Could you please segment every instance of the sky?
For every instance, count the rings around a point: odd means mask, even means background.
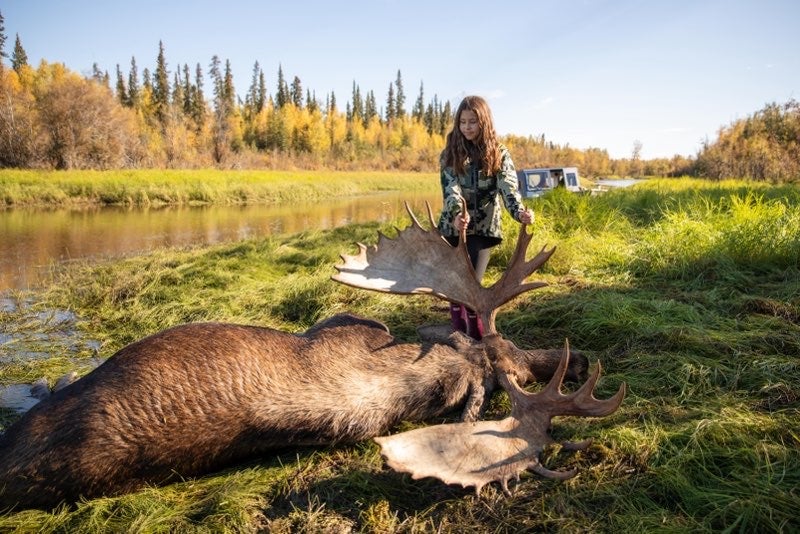
[[[800,99],[800,1],[796,0],[338,0],[0,0],[0,11],[5,19],[6,53],[12,53],[17,34],[31,64],[64,63],[70,70],[90,76],[95,63],[115,81],[117,64],[126,79],[133,56],[141,73],[146,68],[154,72],[161,41],[170,74],[188,63],[191,73],[200,63],[209,93],[211,57],[230,61],[236,90],[243,97],[250,85],[256,60],[264,71],[269,92],[275,94],[279,66],[288,82],[295,77],[322,102],[333,91],[341,110],[351,98],[354,82],[364,97],[371,90],[383,109],[390,87],[400,70],[408,111],[423,88],[426,105],[435,96],[456,106],[465,95],[478,94],[489,101],[498,134],[544,136],[547,140],[581,149],[606,149],[612,158],[629,158],[638,142],[642,159],[695,156],[705,141],[714,142],[720,128],[754,114],[768,104]]]

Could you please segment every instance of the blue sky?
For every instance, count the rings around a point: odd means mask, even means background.
[[[6,52],[11,53],[18,33],[30,63],[61,62],[73,71],[89,74],[94,62],[114,77],[118,63],[127,77],[132,55],[141,70],[155,67],[159,41],[163,42],[170,72],[187,63],[192,71],[199,62],[209,83],[208,71],[213,54],[231,61],[236,89],[242,95],[249,87],[256,60],[264,70],[269,91],[274,95],[279,64],[289,82],[295,76],[322,101],[332,90],[341,106],[350,99],[354,80],[363,94],[373,90],[379,105],[385,105],[389,86],[400,69],[409,108],[423,83],[426,102],[435,95],[456,105],[465,94],[480,94],[489,100],[499,134],[542,135],[556,143],[607,149],[612,157],[630,157],[635,141],[641,142],[643,158],[695,155],[704,139],[714,140],[719,128],[759,111],[767,103],[800,99],[800,0],[619,0],[485,1],[387,0],[358,1],[304,0],[262,1],[214,0],[0,0],[0,11],[5,18]]]

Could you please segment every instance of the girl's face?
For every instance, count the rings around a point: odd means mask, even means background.
[[[479,137],[480,131],[480,127],[477,114],[473,110],[464,109],[459,116],[459,129],[463,136],[469,141],[473,142]]]

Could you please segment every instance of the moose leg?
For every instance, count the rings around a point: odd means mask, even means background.
[[[489,405],[494,388],[493,383],[486,378],[480,379],[472,380],[470,384],[467,400],[461,418],[461,422],[473,422],[478,420],[485,412]]]
[[[486,393],[481,383],[473,382],[471,385],[468,398],[464,410],[463,409],[461,420],[464,422],[473,422],[477,420],[483,410],[484,402],[486,399]]]

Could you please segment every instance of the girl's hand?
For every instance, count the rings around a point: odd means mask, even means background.
[[[455,216],[454,221],[454,225],[456,229],[460,232],[466,229],[469,223],[470,219],[469,214],[465,212],[463,212]]]
[[[518,211],[518,219],[521,223],[526,224],[531,224],[534,219],[534,215],[531,209],[522,209]]]

